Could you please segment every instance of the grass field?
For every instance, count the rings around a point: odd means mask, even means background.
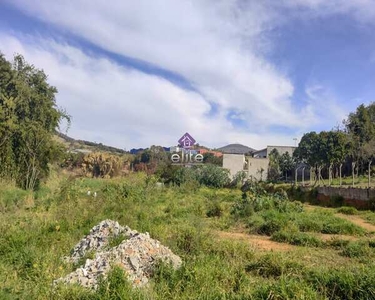
[[[95,179],[70,179],[66,176],[54,174],[48,182],[37,192],[33,193],[20,190],[9,184],[1,184],[0,192],[0,299],[375,299],[375,213],[369,211],[361,212],[347,208],[337,209],[316,207],[288,200],[282,195],[270,195],[259,189],[250,189],[245,195],[239,189],[212,189],[187,183],[179,187],[156,188],[156,179],[139,173],[123,178],[109,180]],[[183,265],[177,272],[161,264],[154,273],[149,287],[139,290],[130,288],[122,271],[116,267],[96,292],[75,286],[52,287],[53,280],[69,273],[76,267],[61,260],[89,229],[104,219],[112,219],[141,232],[148,232],[183,258]],[[98,192],[96,198],[87,195],[88,190]]]

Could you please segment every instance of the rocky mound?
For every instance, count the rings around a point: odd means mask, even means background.
[[[160,242],[150,237],[148,233],[143,234],[132,230],[128,227],[122,227],[116,222],[109,220],[105,220],[96,226],[91,230],[89,235],[82,239],[74,248],[71,256],[69,260],[75,262],[79,260],[83,255],[89,251],[97,251],[93,260],[87,259],[85,264],[66,276],[55,281],[55,283],[61,282],[66,283],[77,283],[83,286],[93,288],[97,287],[99,278],[106,275],[110,270],[112,266],[118,266],[124,269],[130,282],[135,286],[142,286],[146,284],[156,263],[160,260],[171,264],[175,269],[181,266],[181,259],[177,256],[168,248],[160,244]],[[115,247],[108,250],[103,250],[108,244],[110,238],[123,233],[128,238]]]
[[[120,235],[122,235],[127,238],[129,238],[139,233],[132,230],[127,226],[123,227],[118,222],[110,220],[104,220],[90,230],[90,233],[86,236],[73,248],[71,256],[64,258],[68,261],[76,263],[89,252],[94,251],[94,252],[99,251],[103,249],[108,245],[110,240]]]

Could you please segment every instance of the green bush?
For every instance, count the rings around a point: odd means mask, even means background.
[[[271,277],[278,277],[284,275],[294,275],[301,272],[303,270],[303,266],[295,262],[287,260],[280,254],[267,254],[262,256],[256,260],[246,265],[245,268],[246,271],[256,275],[268,278]]]
[[[211,202],[206,213],[207,217],[221,217],[223,213],[223,208],[219,201],[215,201]]]
[[[230,182],[229,171],[218,166],[209,164],[199,166],[190,168],[182,168],[178,169],[175,173],[175,177],[173,181],[175,184],[179,185],[183,184],[187,182],[197,182],[202,185],[218,188],[228,186]]]
[[[338,207],[337,212],[340,213],[348,215],[354,215],[358,214],[358,210],[356,209],[357,208],[344,206],[339,208]]]
[[[301,231],[306,232],[311,231],[315,232],[319,232],[329,234],[356,234],[361,235],[365,232],[361,227],[357,226],[349,221],[343,219],[335,216],[331,212],[327,212],[322,210],[316,210],[312,212],[304,212],[300,214],[294,214],[295,222]]]
[[[283,276],[281,279],[275,282],[267,283],[258,285],[254,294],[254,299],[301,299],[310,300],[323,299],[317,292],[314,288],[310,286],[302,280],[298,278],[294,278]]]
[[[137,290],[133,289],[127,278],[125,271],[119,267],[115,266],[109,273],[106,279],[99,282],[99,286],[94,299],[119,299],[117,300],[124,299],[135,299],[137,294]]]
[[[305,281],[314,287],[324,298],[329,299],[352,300],[360,300],[375,299],[375,272],[372,266],[365,267],[351,268],[326,269],[318,268],[311,270],[304,275]]]
[[[264,234],[270,236],[274,233],[282,229],[287,225],[288,221],[288,215],[279,212],[274,210],[270,210],[263,213],[262,216],[265,220],[263,224],[258,228],[257,232],[260,234]]]
[[[368,257],[371,252],[371,248],[370,248],[368,243],[364,242],[356,241],[352,241],[354,242],[349,242],[348,244],[344,245],[341,254],[344,256],[352,258],[364,258]]]
[[[289,243],[289,244],[302,246],[319,247],[323,245],[322,241],[313,236],[306,233],[300,232],[294,232],[283,230],[281,231],[276,232],[272,235],[271,239],[278,242]]]

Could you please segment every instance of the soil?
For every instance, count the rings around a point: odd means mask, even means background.
[[[298,246],[295,246],[283,243],[279,243],[271,240],[269,236],[254,235],[238,232],[230,232],[218,231],[215,232],[220,239],[229,239],[239,241],[243,241],[248,243],[255,248],[267,251],[289,251],[294,249]]]

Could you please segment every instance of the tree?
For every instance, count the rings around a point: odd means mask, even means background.
[[[295,164],[293,159],[289,153],[290,152],[285,152],[280,156],[279,161],[280,170],[284,175],[285,173],[285,178],[287,179],[289,173],[292,171]]]
[[[347,131],[350,137],[351,147],[350,156],[353,162],[353,165],[357,165],[357,177],[358,175],[360,165],[363,172],[363,166],[367,163],[366,159],[363,155],[363,146],[375,138],[375,103],[372,103],[367,106],[363,105],[363,104],[358,107],[354,113],[349,114],[348,119],[344,122]]]
[[[33,189],[38,185],[39,181],[47,176],[49,171],[48,164],[61,152],[57,143],[53,140],[53,136],[62,118],[70,119],[65,112],[57,108],[55,100],[56,88],[48,84],[47,77],[44,72],[25,62],[24,58],[19,55],[15,55],[13,64],[10,64],[0,53],[0,163],[3,168],[0,172],[1,177],[15,180],[18,185],[26,189]]]
[[[269,156],[269,165],[268,176],[268,180],[272,181],[276,181],[279,179],[280,175],[280,167],[279,165],[280,155],[277,149],[274,148],[270,153]]]
[[[369,141],[374,138],[375,134],[375,103],[371,103],[370,105],[366,106],[362,104],[357,108],[355,113],[350,113],[345,123],[347,131],[351,134],[353,139],[355,139],[357,144],[361,145]]]
[[[223,158],[222,156],[220,157],[215,156],[213,153],[207,152],[203,154],[203,162],[206,163],[214,164],[215,165],[222,166],[223,162]]]

